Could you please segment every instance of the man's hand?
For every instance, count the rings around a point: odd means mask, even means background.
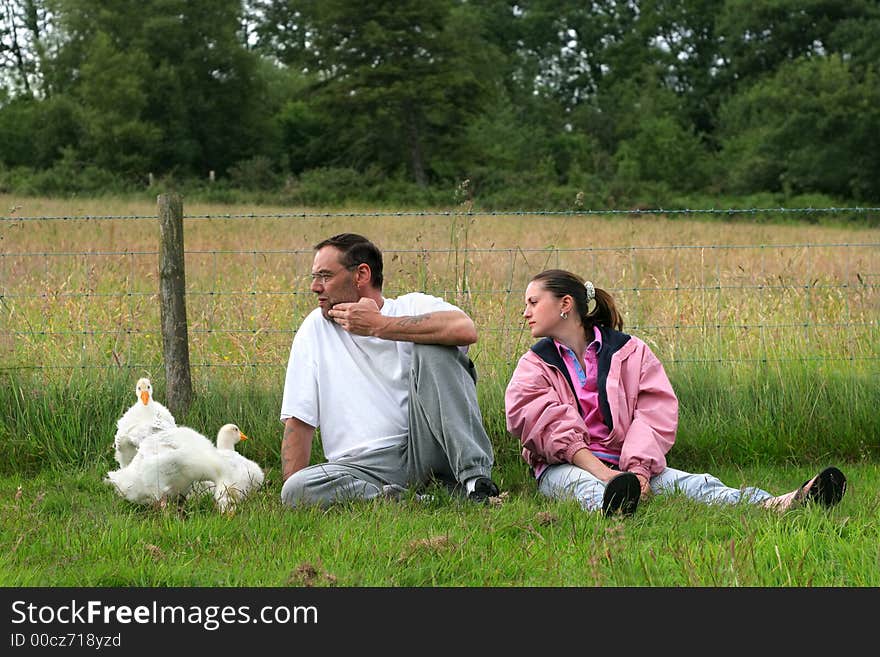
[[[382,315],[374,299],[364,297],[355,303],[338,303],[331,308],[328,313],[330,319],[347,331],[356,335],[367,336],[376,336],[381,326],[387,322],[387,318]]]

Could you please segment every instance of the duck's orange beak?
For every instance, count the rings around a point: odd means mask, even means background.
[[[240,431],[240,440],[242,440],[243,441],[248,439],[248,438],[244,433]]]
[[[149,399],[149,392],[145,390],[141,392],[140,396],[141,400],[144,405],[148,405]]]

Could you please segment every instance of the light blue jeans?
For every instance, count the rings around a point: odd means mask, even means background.
[[[708,504],[735,504],[743,502],[756,504],[772,496],[766,491],[753,487],[737,489],[727,486],[716,477],[707,473],[693,474],[667,467],[659,474],[650,479],[651,492],[656,495],[679,492],[692,499]],[[585,470],[570,464],[549,465],[538,479],[538,489],[541,494],[554,499],[576,499],[585,511],[601,510],[605,486],[603,482]]]

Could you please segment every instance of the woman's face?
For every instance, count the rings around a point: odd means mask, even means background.
[[[526,287],[525,298],[525,308],[522,315],[526,320],[533,337],[551,337],[555,335],[563,320],[561,316],[563,301],[544,288],[540,281],[533,281]]]

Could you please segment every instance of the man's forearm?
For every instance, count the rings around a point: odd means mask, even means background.
[[[314,428],[295,418],[289,418],[285,421],[284,432],[281,447],[282,481],[284,481],[296,472],[308,466],[310,461],[312,441],[314,436]]]
[[[376,331],[375,336],[383,339],[403,341],[426,344],[438,344],[456,346],[470,345],[477,341],[477,333],[474,323],[465,313],[458,311],[439,311],[420,315],[399,317],[388,317],[386,322]]]

